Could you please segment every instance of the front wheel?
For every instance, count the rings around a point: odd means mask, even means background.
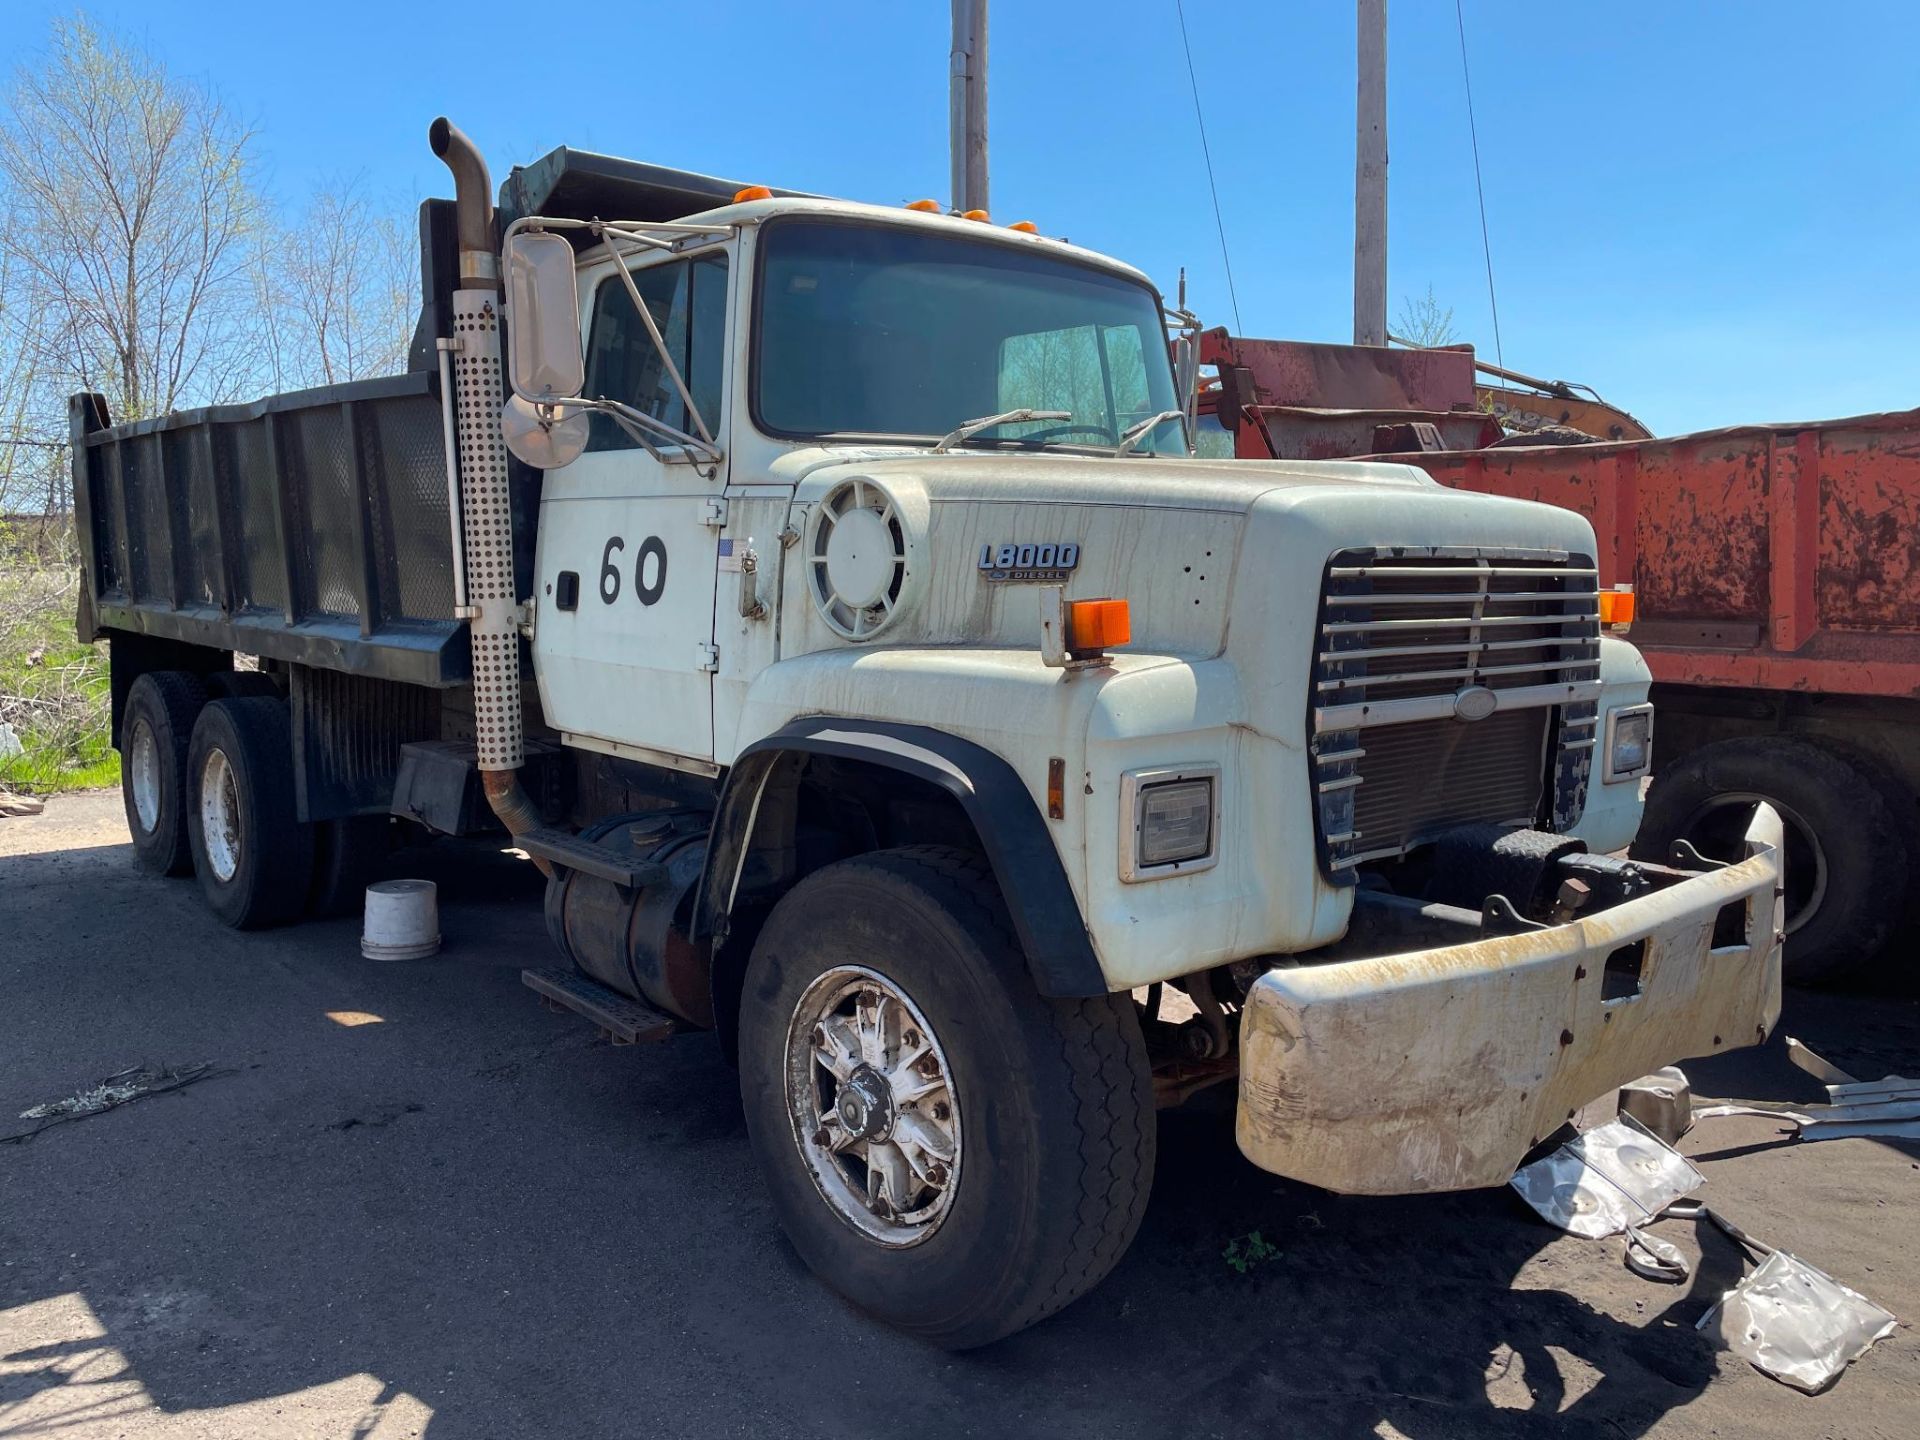
[[[741,1079],[748,1130],[783,1226],[804,1261],[829,1284],[875,1316],[951,1349],[981,1345],[1037,1322],[1094,1287],[1123,1255],[1144,1213],[1154,1163],[1154,1109],[1145,1044],[1128,996],[1056,1000],[1037,993],[985,862],[964,852],[919,846],[866,855],[824,868],[784,896],[765,924],[748,967],[740,1026]]]

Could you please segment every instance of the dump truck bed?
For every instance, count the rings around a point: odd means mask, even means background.
[[[74,491],[85,578],[80,632],[128,631],[318,667],[437,687],[457,686],[469,678],[470,652],[454,607],[452,548],[438,374],[423,370],[110,427],[102,397],[82,394],[72,400]]]
[[[1446,485],[1555,504],[1587,515],[1599,538],[1601,583],[1633,583],[1639,609],[1631,634],[1659,682],[1886,697],[1920,697],[1920,409],[1798,424],[1743,426],[1668,438],[1568,446],[1412,453],[1381,457],[1417,464]]]

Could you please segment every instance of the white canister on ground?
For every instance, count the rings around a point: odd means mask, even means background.
[[[437,887],[431,880],[399,879],[371,883],[366,890],[362,945],[362,954],[369,959],[393,961],[423,958],[436,954],[441,944],[437,912]]]

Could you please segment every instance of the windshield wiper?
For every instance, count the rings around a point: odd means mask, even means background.
[[[1002,424],[1046,420],[1071,420],[1070,412],[1059,410],[1040,410],[1029,408],[1018,408],[964,422],[933,445],[930,453],[943,453],[971,438],[976,433]]]
[[[1121,435],[1118,443],[1110,453],[1116,457],[1132,452],[1145,437],[1159,425],[1170,420],[1184,420],[1185,412],[1181,410],[1165,410],[1139,422],[1125,430]]]

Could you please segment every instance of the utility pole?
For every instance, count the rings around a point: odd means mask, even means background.
[[[1358,0],[1358,61],[1355,206],[1354,341],[1357,345],[1385,346],[1387,342],[1387,176],[1388,157],[1386,123],[1386,0]]]
[[[950,61],[950,127],[951,199],[954,210],[989,210],[987,127],[987,0],[952,0],[952,45]]]

